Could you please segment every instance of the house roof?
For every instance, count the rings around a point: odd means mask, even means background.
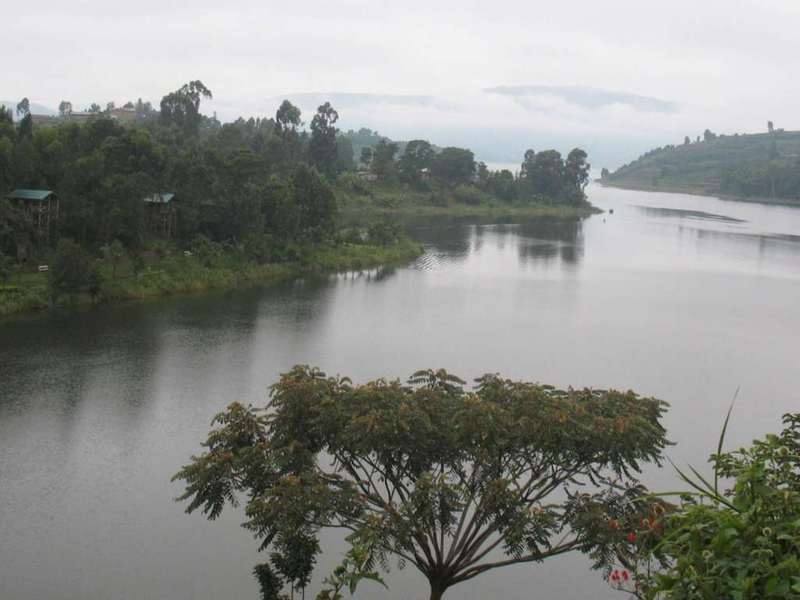
[[[144,198],[144,202],[154,204],[168,204],[174,199],[175,195],[174,193],[155,193]]]
[[[45,201],[55,192],[48,190],[22,189],[16,189],[5,196],[9,199],[22,200]]]

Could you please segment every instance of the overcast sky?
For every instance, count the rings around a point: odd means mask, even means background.
[[[201,79],[215,94],[203,112],[217,111],[220,118],[272,115],[282,97],[297,98],[307,118],[319,98],[332,97],[344,128],[366,126],[396,138],[426,137],[439,144],[463,144],[475,148],[480,158],[497,162],[516,159],[520,149],[585,145],[597,166],[628,161],[650,146],[680,142],[685,134],[696,135],[707,127],[719,132],[762,131],[768,118],[786,129],[800,129],[800,1],[796,0],[624,0],[551,2],[495,0],[311,1],[297,3],[247,0],[174,2],[139,0],[133,2],[36,0],[4,3],[0,49],[5,59],[0,74],[0,100],[15,100],[27,95],[33,102],[55,107],[62,98],[77,106],[142,98],[158,103],[162,95],[191,79]]]

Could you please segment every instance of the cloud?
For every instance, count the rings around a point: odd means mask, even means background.
[[[589,87],[569,86],[521,85],[523,86],[499,86],[485,89],[486,92],[512,97],[522,106],[527,109],[534,110],[543,104],[546,106],[547,100],[554,97],[579,107],[591,109],[596,109],[621,104],[642,112],[673,113],[680,107],[677,103],[646,96]]]

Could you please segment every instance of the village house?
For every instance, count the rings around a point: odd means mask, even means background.
[[[146,218],[148,226],[152,232],[169,240],[174,235],[177,229],[177,200],[174,193],[155,193],[144,198],[146,209]]]
[[[17,189],[6,195],[6,197],[9,201],[25,208],[31,215],[34,228],[37,235],[46,239],[49,239],[51,227],[53,223],[59,216],[59,201],[57,196],[53,191],[47,190],[23,189]]]

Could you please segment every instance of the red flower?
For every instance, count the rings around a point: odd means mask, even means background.
[[[629,577],[627,570],[623,570],[622,573],[622,577],[624,581],[628,581]]]
[[[615,530],[618,529],[619,529],[619,523],[616,519],[612,519],[609,523],[610,527]]]
[[[627,541],[630,543],[634,543],[637,541],[637,537],[635,533],[631,532],[632,533],[629,533],[627,537]]]

